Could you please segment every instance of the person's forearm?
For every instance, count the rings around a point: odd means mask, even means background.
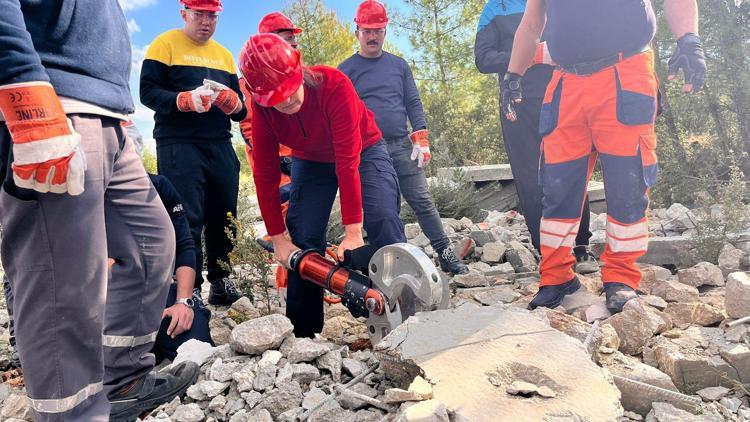
[[[362,237],[362,223],[353,223],[344,226],[346,236],[357,237]]]
[[[196,271],[192,268],[187,266],[183,266],[176,269],[177,288],[177,298],[188,298],[192,297],[192,293],[194,286]]]
[[[514,40],[512,54],[508,68],[508,72],[523,75],[526,71],[533,63],[537,45],[540,41],[540,34],[535,34],[531,28],[525,26],[519,27]]]
[[[698,35],[698,9],[696,0],[664,0],[665,16],[670,27],[677,40],[687,33],[693,33]]]

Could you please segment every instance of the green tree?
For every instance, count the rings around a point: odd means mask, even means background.
[[[435,165],[430,167],[497,163],[505,160],[499,125],[499,115],[497,77],[493,75],[482,75],[475,68],[473,58],[473,45],[476,25],[484,3],[480,0],[405,0],[406,11],[396,15],[396,25],[406,33],[414,52],[409,58],[419,87],[431,134]]]
[[[341,22],[334,11],[324,7],[322,0],[293,0],[285,12],[295,24],[305,31],[299,36],[299,41],[303,59],[306,65],[313,65],[322,64],[332,66],[336,66],[353,53],[355,45],[352,26]]]

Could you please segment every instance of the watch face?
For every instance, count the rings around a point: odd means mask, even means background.
[[[192,308],[194,306],[194,302],[192,298],[188,298],[185,300],[185,304],[190,307]]]
[[[520,81],[517,81],[513,80],[515,81],[510,81],[509,86],[512,90],[518,90],[520,87],[521,86]]]

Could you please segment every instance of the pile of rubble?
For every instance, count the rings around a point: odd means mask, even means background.
[[[750,276],[746,272],[750,242],[726,244],[717,263],[701,262],[678,268],[674,261],[660,262],[657,254],[641,266],[644,276],[639,291],[641,297],[628,303],[621,314],[609,315],[603,304],[601,275],[580,276],[584,287],[553,310],[541,309],[531,312],[524,309],[538,289],[538,256],[531,246],[522,216],[514,212],[491,212],[483,223],[445,218],[444,225],[462,259],[469,263],[470,272],[450,279],[453,295],[450,309],[419,315],[406,322],[373,349],[369,344],[366,328],[341,305],[326,305],[326,324],[320,338],[296,339],[284,314],[283,296],[274,297],[271,310],[244,297],[228,309],[215,309],[211,325],[216,347],[197,342],[185,343],[176,361],[190,359],[202,363],[202,375],[184,397],[143,416],[149,421],[384,421],[542,420],[549,421],[617,420],[626,421],[750,421],[750,324],[734,322],[750,315]],[[691,217],[672,216],[679,207],[652,211],[654,236],[689,236]],[[4,384],[0,386],[0,420],[31,420],[23,393]],[[414,223],[406,226],[408,241],[434,256],[427,238]],[[602,237],[607,214],[591,215],[595,238]],[[7,324],[0,310],[0,326]]]

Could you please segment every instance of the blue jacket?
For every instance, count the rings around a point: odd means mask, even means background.
[[[5,84],[35,81],[50,81],[59,95],[86,102],[123,114],[131,113],[134,108],[129,89],[131,50],[126,21],[117,0],[0,0],[0,54],[2,61],[0,68],[0,86]]]
[[[482,12],[477,31],[474,49],[475,63],[479,71],[486,74],[497,73],[501,81],[508,69],[515,33],[526,7],[526,0],[489,0]],[[546,86],[551,78],[553,67],[546,65],[535,65],[526,72],[522,81],[522,88],[524,97],[531,98],[543,98]]]

